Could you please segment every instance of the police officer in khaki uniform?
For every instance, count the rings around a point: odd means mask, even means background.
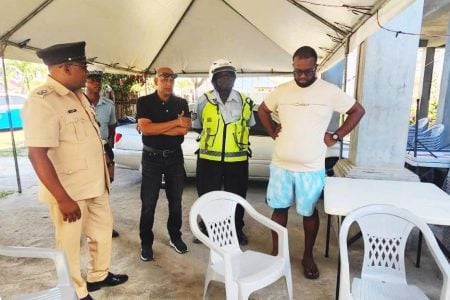
[[[88,292],[97,290],[103,287],[121,284],[128,280],[128,275],[116,275],[109,272],[111,256],[111,235],[113,223],[109,199],[109,180],[103,148],[98,126],[89,103],[81,90],[85,83],[87,73],[85,51],[85,42],[58,44],[38,51],[37,54],[49,68],[49,76],[46,84],[32,91],[22,110],[25,135],[25,142],[29,149],[29,157],[40,180],[39,199],[49,205],[50,216],[55,227],[56,248],[64,250],[67,258],[73,283],[79,299],[92,299]],[[80,254],[80,239],[82,232],[86,235],[90,255],[87,273],[87,282],[81,277]]]

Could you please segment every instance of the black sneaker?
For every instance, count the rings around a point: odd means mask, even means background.
[[[153,252],[151,248],[149,249],[141,249],[141,253],[140,258],[142,261],[150,261],[154,259]]]
[[[171,240],[169,245],[174,248],[175,251],[180,254],[184,254],[184,253],[188,252],[188,250],[187,246],[183,241],[181,238],[173,241]]]

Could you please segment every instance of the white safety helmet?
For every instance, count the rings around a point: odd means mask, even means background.
[[[209,77],[212,82],[214,75],[220,72],[228,71],[229,72],[233,72],[236,76],[236,69],[233,65],[231,61],[224,59],[218,59],[211,64],[209,71]]]
[[[105,72],[105,68],[103,65],[95,64],[88,64],[87,67],[88,73],[88,77],[92,77],[96,76],[101,77],[103,76]]]

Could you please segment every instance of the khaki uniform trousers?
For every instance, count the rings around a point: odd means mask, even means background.
[[[49,205],[50,215],[55,227],[55,231],[56,249],[62,249],[65,253],[67,258],[72,280],[79,298],[82,298],[88,295],[86,281],[81,277],[80,254],[80,243],[81,233],[86,234],[89,253],[89,260],[87,272],[87,281],[92,282],[100,281],[106,278],[110,266],[112,237],[111,234],[113,227],[113,223],[109,197],[106,188],[104,194],[98,197],[77,201],[82,214],[79,220],[71,223],[63,221],[63,217],[56,203]]]

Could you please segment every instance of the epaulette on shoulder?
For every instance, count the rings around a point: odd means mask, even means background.
[[[53,92],[54,90],[52,86],[49,86],[45,85],[47,86],[42,86],[34,90],[33,94],[38,95],[36,96],[44,97],[49,94]]]

